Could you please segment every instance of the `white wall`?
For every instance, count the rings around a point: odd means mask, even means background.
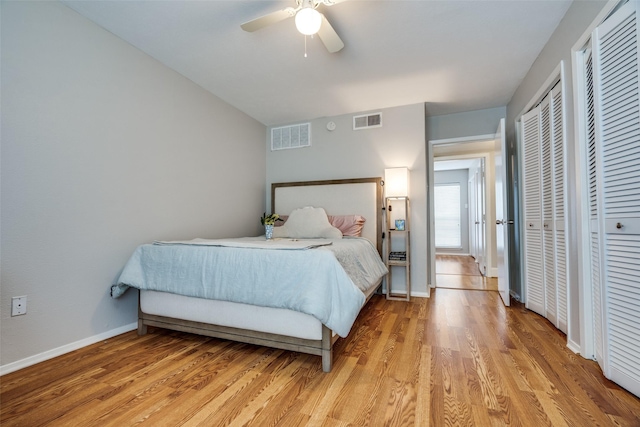
[[[382,128],[353,131],[352,116],[360,113],[311,120],[312,143],[311,147],[270,152],[270,129],[267,133],[267,189],[275,182],[371,177],[384,177],[384,168],[406,166],[411,170],[410,183],[411,219],[412,293],[426,296],[427,289],[426,254],[427,219],[426,210],[425,111],[423,103],[407,106],[378,110],[382,112]],[[335,131],[328,131],[325,124],[330,121],[336,122]],[[270,192],[267,191],[267,206],[270,206]]]
[[[459,113],[436,116],[429,116],[427,119],[427,138],[429,141],[446,139],[451,139],[482,135],[494,135],[498,127],[500,119],[506,117],[506,107],[498,107]],[[429,112],[429,107],[427,103],[427,115]]]
[[[568,262],[567,268],[570,276],[569,291],[569,324],[568,339],[578,346],[581,340],[579,328],[580,304],[579,298],[581,285],[578,281],[577,239],[577,205],[578,183],[575,178],[576,168],[573,97],[571,69],[571,49],[607,3],[603,1],[574,1],[518,88],[507,107],[506,134],[511,153],[518,151],[516,138],[515,123],[525,106],[529,103],[558,66],[561,60],[565,63],[564,85],[566,132],[568,168],[567,175],[569,179],[567,191],[568,199]]]
[[[137,319],[137,295],[133,291],[114,301],[110,298],[108,289],[137,245],[157,239],[236,236],[261,233],[258,219],[264,209],[265,154],[263,150],[265,127],[171,70],[57,2],[1,2],[2,93],[1,198],[1,366],[15,365],[56,350],[128,326]],[[28,295],[27,315],[10,318],[11,296]]]

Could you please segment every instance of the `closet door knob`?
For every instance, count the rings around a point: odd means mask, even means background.
[[[617,230],[618,229],[622,229],[623,227],[622,223],[618,222],[616,225]]]

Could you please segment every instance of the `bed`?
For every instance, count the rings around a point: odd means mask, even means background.
[[[314,249],[270,251],[249,251],[254,257],[259,252],[267,252],[277,258],[287,257],[296,260],[285,262],[316,264],[305,260],[314,253],[314,259],[326,260],[326,266],[317,266],[318,270],[309,274],[309,281],[321,281],[324,274],[328,277],[345,275],[345,269],[331,266],[327,249],[334,252],[344,245],[369,245],[382,268],[374,267],[376,277],[367,279],[366,289],[358,281],[356,292],[362,303],[353,303],[344,316],[335,307],[328,318],[324,312],[309,314],[298,310],[298,305],[292,304],[295,309],[261,305],[260,301],[247,303],[242,299],[219,298],[219,294],[203,297],[188,296],[170,292],[139,288],[138,334],[145,335],[149,326],[158,327],[321,356],[323,372],[331,372],[333,360],[333,346],[340,336],[346,336],[359,311],[379,288],[386,269],[381,263],[382,191],[381,178],[363,178],[361,179],[275,183],[271,187],[271,211],[285,216],[305,206],[323,207],[328,215],[335,216],[357,214],[366,218],[362,232],[362,238],[348,238],[332,241],[330,245]],[[347,287],[319,283],[321,294],[312,294],[314,299],[334,299],[330,304],[349,298],[355,292]],[[287,300],[287,287],[279,284],[288,280],[282,274],[273,285],[261,286],[260,280],[253,280],[251,293],[275,294]],[[192,246],[208,242],[171,242],[165,251],[198,251]],[[248,239],[247,245],[261,244],[255,239]],[[247,249],[225,248],[225,253]],[[293,240],[287,243],[293,245],[306,243]],[[332,292],[339,292],[337,296],[323,296]],[[180,243],[187,243],[183,249]],[[236,289],[235,285],[226,289]],[[188,271],[179,274],[189,275]]]

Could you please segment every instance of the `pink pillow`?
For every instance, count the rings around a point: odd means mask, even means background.
[[[328,215],[328,218],[331,225],[339,229],[343,234],[343,236],[347,236],[360,237],[366,220],[365,218],[359,215]]]
[[[365,218],[359,215],[328,215],[329,223],[340,230],[344,236],[360,237],[366,220]],[[276,221],[275,226],[278,227],[284,225],[288,218],[287,214],[278,216],[283,221]]]

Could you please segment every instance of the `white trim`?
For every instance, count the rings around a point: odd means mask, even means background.
[[[465,137],[451,138],[435,140],[430,140],[429,143],[434,145],[447,144],[453,144],[469,142],[479,142],[493,140],[495,139],[495,134],[485,134],[481,135]]]
[[[413,290],[411,293],[411,297],[414,298],[428,298],[430,297],[430,293],[428,292],[418,291],[420,292],[413,292]]]
[[[496,267],[491,267],[487,276],[487,277],[496,278],[498,277],[498,268]]]
[[[50,359],[66,354],[79,349],[133,330],[137,329],[137,322],[117,328],[56,348],[4,365],[0,366],[0,376],[25,368]]]
[[[578,40],[571,49],[572,53],[572,59],[574,58],[573,53],[583,49],[589,41],[593,32],[597,26],[601,24],[622,1],[623,0],[609,0],[607,3]]]
[[[444,255],[463,256],[467,256],[471,257],[471,254],[467,253],[448,252],[436,252],[436,255]],[[442,249],[444,249],[443,247]]]
[[[576,354],[580,354],[580,345],[574,341],[568,339],[567,342],[567,348]]]
[[[571,50],[572,66],[574,125],[574,146],[575,166],[574,173],[576,208],[576,226],[578,273],[578,282],[581,286],[579,305],[581,309],[579,315],[580,353],[586,355],[593,355],[595,347],[593,329],[587,326],[593,324],[593,295],[591,287],[591,273],[590,269],[591,263],[589,245],[589,233],[588,180],[586,168],[587,158],[587,148],[581,145],[586,141],[584,99],[582,95],[585,83],[583,74],[584,64],[579,66],[579,62],[584,62],[584,44],[577,50]]]

